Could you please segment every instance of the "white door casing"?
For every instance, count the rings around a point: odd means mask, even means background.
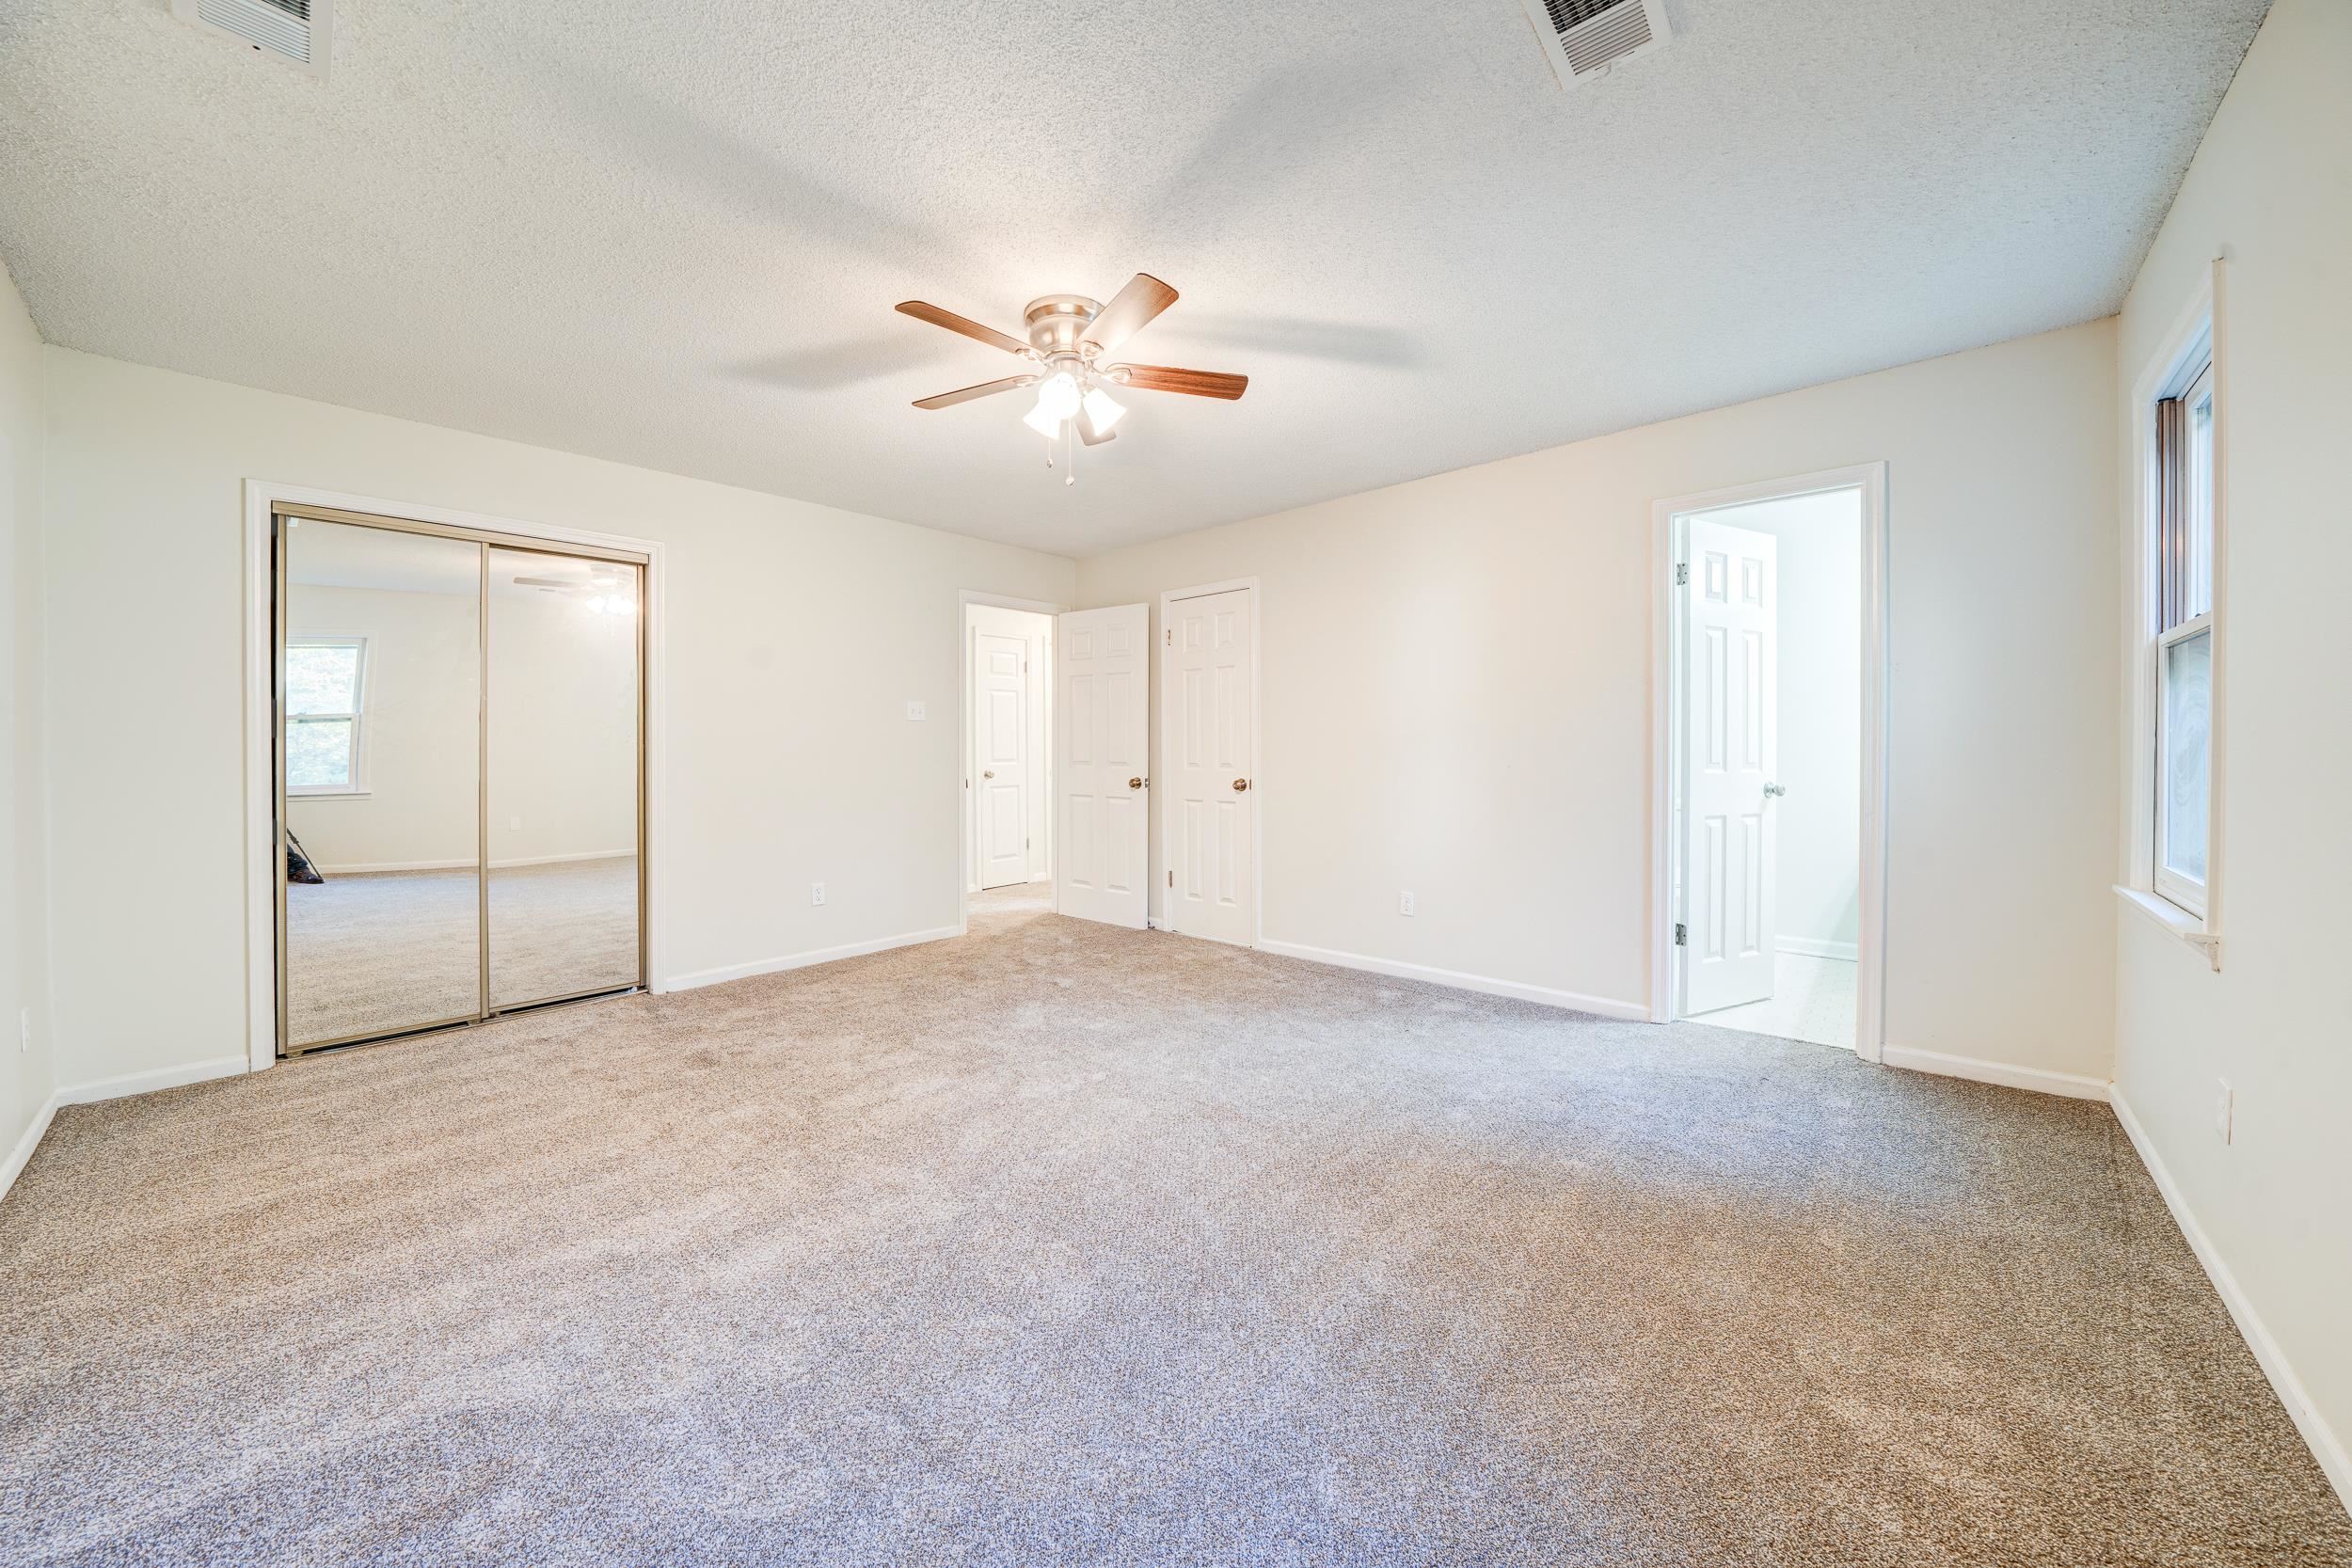
[[[1163,765],[1167,773],[1168,883],[1164,909],[1168,929],[1248,946],[1257,942],[1253,702],[1255,644],[1253,591],[1242,588],[1169,601],[1165,607]]]
[[[1057,736],[1056,785],[1059,799],[1056,885],[1057,908],[1062,914],[1137,928],[1148,925],[1148,606],[1138,604],[1062,614],[1057,638],[1055,728]]]
[[[1028,794],[1030,789],[1027,640],[1015,636],[976,629],[972,666],[974,673],[972,784],[976,807],[976,847],[981,889],[1026,881],[1029,875]]]
[[[1773,990],[1775,815],[1766,789],[1776,778],[1777,579],[1775,537],[1697,516],[1690,519],[1684,647],[1686,802],[1682,816],[1686,942],[1682,955],[1682,1014],[1696,1014],[1768,998]]]

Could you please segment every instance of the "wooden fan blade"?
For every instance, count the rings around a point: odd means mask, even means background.
[[[1113,367],[1116,383],[1138,389],[1173,392],[1228,400],[1239,400],[1248,387],[1248,376],[1178,368],[1136,364]]]
[[[1033,385],[1040,379],[1036,374],[1024,374],[976,385],[914,402],[914,407],[927,409],[942,408],[979,398]]]
[[[1155,277],[1138,272],[1089,323],[1081,336],[1081,343],[1090,344],[1103,353],[1110,353],[1178,299],[1178,292]]]
[[[933,305],[920,301],[905,301],[895,307],[899,312],[1017,355],[1026,355],[1030,346],[1020,340]]]

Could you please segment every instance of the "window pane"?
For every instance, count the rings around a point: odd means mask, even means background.
[[[2212,610],[2212,567],[2215,487],[2214,456],[2214,406],[2210,369],[2189,394],[2185,424],[2185,467],[2183,484],[2184,541],[2182,621],[2190,620]]]
[[[348,788],[351,784],[351,756],[354,723],[347,720],[288,721],[286,742],[287,782],[289,789],[318,788]]]
[[[2171,643],[2164,649],[2163,760],[2166,816],[2162,860],[2168,868],[2201,883],[2205,879],[2207,859],[2212,634],[2209,628]]]
[[[293,714],[357,712],[357,685],[359,651],[356,644],[317,646],[290,645],[285,652],[287,712]]]

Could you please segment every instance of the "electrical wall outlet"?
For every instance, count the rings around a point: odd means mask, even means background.
[[[2217,1081],[2217,1090],[2214,1105],[2214,1129],[2218,1138],[2226,1145],[2233,1142],[2233,1087],[2225,1078]]]
[[[1401,916],[1413,917],[1416,912],[1416,895],[1410,892],[1400,892],[1398,911]]]
[[[826,902],[826,888],[824,882],[813,882],[810,887],[810,897],[812,906],[823,906]]]
[[[927,721],[927,705],[924,701],[911,700],[906,705],[908,721]]]
[[[509,823],[510,831],[521,831],[523,824],[523,818],[519,814],[510,815]]]

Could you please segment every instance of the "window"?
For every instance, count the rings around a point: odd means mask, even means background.
[[[2216,511],[2214,374],[2209,331],[2154,408],[2156,473],[2155,748],[2153,865],[2154,892],[2195,915],[2206,914],[2212,764],[2213,578]]]
[[[360,793],[364,786],[361,768],[366,641],[356,637],[290,637],[284,654],[285,769],[289,795]]]

